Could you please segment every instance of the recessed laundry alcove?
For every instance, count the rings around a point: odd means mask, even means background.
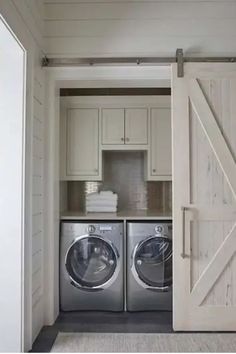
[[[146,152],[140,151],[104,151],[102,156],[103,160],[103,181],[73,181],[61,182],[61,188],[64,192],[62,204],[69,211],[84,211],[85,207],[85,195],[92,192],[97,192],[101,190],[111,190],[118,194],[118,211],[131,210],[162,210],[171,211],[171,203],[172,185],[171,181],[145,181],[145,174]]]

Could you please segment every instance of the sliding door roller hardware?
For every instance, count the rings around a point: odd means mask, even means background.
[[[184,54],[183,49],[179,48],[176,51],[176,57],[110,57],[102,58],[104,57],[90,58],[53,58],[43,57],[42,62],[42,67],[74,67],[81,66],[104,65],[165,65],[175,63],[177,63],[177,76],[181,79],[184,75],[184,63],[192,62],[201,63],[199,62],[220,63],[236,63],[236,57],[185,57]]]

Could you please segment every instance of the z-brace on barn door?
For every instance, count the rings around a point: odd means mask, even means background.
[[[173,139],[173,185],[174,195],[173,202],[174,232],[174,326],[174,330],[236,331],[236,170],[236,64],[216,63],[185,63],[184,68],[184,78],[177,78],[177,64],[172,64],[172,117]]]

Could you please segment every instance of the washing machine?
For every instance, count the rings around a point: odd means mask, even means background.
[[[62,222],[61,227],[60,254],[60,302],[61,310],[65,311],[86,310],[119,311],[123,311],[124,307],[124,293],[123,250],[123,237],[124,235],[122,222],[97,222],[83,222]]]
[[[172,307],[172,222],[128,222],[127,227],[127,311],[141,311],[156,310],[171,311]]]

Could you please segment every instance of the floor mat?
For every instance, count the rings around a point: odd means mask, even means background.
[[[65,333],[59,333],[53,346],[51,352],[113,352],[197,352],[236,352],[236,337],[235,333],[168,333],[164,334],[144,333]]]

